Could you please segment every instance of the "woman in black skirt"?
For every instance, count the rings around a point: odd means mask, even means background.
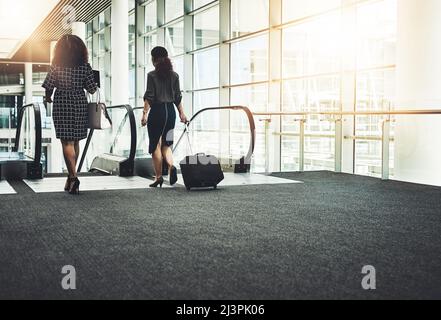
[[[149,152],[152,156],[156,178],[154,183],[149,186],[152,187],[162,186],[164,180],[162,176],[162,164],[164,158],[169,168],[169,181],[172,186],[177,182],[177,172],[176,168],[173,164],[172,151],[170,147],[173,145],[173,132],[176,120],[176,113],[174,107],[175,105],[178,110],[181,122],[186,123],[187,119],[184,113],[182,103],[182,96],[180,88],[179,76],[174,71],[166,49],[162,47],[155,47],[151,52],[152,60],[155,70],[149,73],[147,79],[147,89],[144,96],[144,111],[142,119],[142,125],[148,127],[149,141]]]
[[[46,91],[46,101],[51,103],[54,90],[56,87],[53,104],[53,119],[57,138],[61,140],[65,162],[69,173],[65,188],[70,194],[78,194],[80,182],[77,176],[76,166],[79,155],[79,141],[86,138],[87,134],[88,118],[88,102],[86,97],[85,90],[92,94],[97,90],[97,85],[94,80],[94,75],[91,67],[88,61],[88,51],[83,41],[79,37],[72,35],[64,35],[57,43],[55,48],[54,57],[50,70],[42,86]]]

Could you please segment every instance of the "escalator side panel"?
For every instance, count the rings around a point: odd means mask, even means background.
[[[24,161],[15,161],[12,162],[0,164],[0,180],[4,179],[11,180],[16,180],[29,179],[33,180],[38,179],[43,179],[43,169],[42,164],[35,164],[34,162]]]

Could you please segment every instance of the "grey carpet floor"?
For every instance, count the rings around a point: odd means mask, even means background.
[[[15,299],[251,299],[410,299],[441,298],[441,188],[430,187],[327,172],[277,174],[283,177],[304,181],[304,184],[233,187],[227,187],[214,191],[188,192],[184,189],[85,192],[76,198],[65,194],[35,194],[19,183],[14,185],[20,195],[0,196],[0,298]],[[61,267],[73,264],[77,273],[77,290],[65,291],[61,289]],[[376,268],[377,290],[365,291],[361,286],[363,265],[372,265]]]

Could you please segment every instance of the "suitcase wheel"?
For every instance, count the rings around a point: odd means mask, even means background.
[[[216,185],[213,187],[215,191],[217,189],[217,185]]]
[[[190,191],[192,189],[190,187],[186,187],[187,191]]]

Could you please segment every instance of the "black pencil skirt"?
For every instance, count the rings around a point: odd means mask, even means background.
[[[172,146],[174,142],[174,131],[176,120],[176,114],[175,110],[174,103],[170,102],[171,103],[158,103],[151,105],[151,109],[149,113],[147,124],[147,128],[149,137],[149,153],[152,154],[156,149],[161,138],[162,146]]]

